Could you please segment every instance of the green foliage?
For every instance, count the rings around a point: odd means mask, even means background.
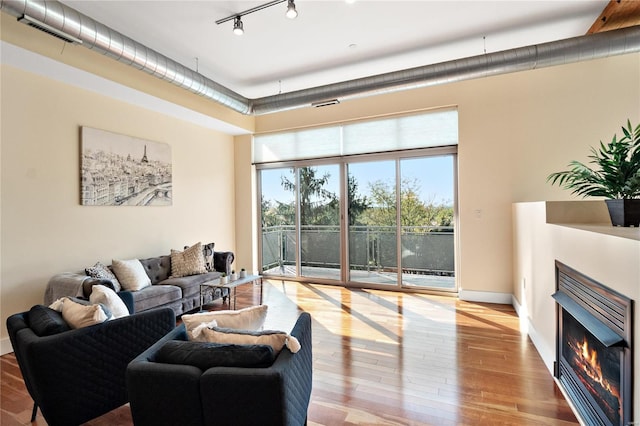
[[[436,203],[434,197],[430,200],[423,200],[419,199],[420,187],[418,179],[402,179],[400,200],[401,206],[401,226],[451,226],[453,219],[453,206]],[[374,226],[396,226],[396,201],[395,184],[386,183],[381,180],[370,184],[371,198],[373,206],[364,212],[362,222],[367,225]]]
[[[592,147],[589,164],[595,165],[591,167],[578,161],[572,161],[568,164],[569,170],[553,173],[546,179],[553,184],[557,184],[564,189],[572,190],[572,194],[580,195],[584,197],[591,196],[599,196],[611,199],[627,199],[640,198],[640,124],[634,128],[628,119],[626,127],[622,127],[623,135],[619,140],[615,134],[611,142],[605,145],[601,140],[599,150]]]

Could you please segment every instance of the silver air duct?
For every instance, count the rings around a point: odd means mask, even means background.
[[[69,40],[113,58],[243,114],[266,114],[284,110],[330,103],[337,103],[342,100],[412,89],[575,62],[631,53],[640,52],[640,26],[638,26],[492,53],[368,77],[251,100],[231,90],[59,2],[52,0],[0,0],[0,10],[25,21],[30,25],[64,39],[66,34]]]

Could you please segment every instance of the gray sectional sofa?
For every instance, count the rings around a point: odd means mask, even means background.
[[[130,291],[133,298],[135,313],[142,312],[159,307],[170,307],[177,316],[194,309],[200,307],[200,284],[209,281],[219,278],[223,272],[229,275],[234,257],[233,252],[213,252],[213,271],[205,273],[176,278],[171,276],[171,255],[164,255],[140,260],[150,280],[152,285],[137,291]],[[61,297],[79,297],[88,298],[94,285],[101,284],[113,288],[111,281],[103,278],[92,278],[83,272],[71,273],[67,272],[53,276],[49,281],[45,292],[44,303],[47,306]],[[206,292],[204,299],[205,304],[215,299],[229,295],[217,288],[215,292]]]

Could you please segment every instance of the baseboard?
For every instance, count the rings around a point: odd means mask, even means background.
[[[8,338],[0,339],[0,355],[4,355],[13,352],[13,349],[9,338],[7,337]]]
[[[485,292],[481,291],[459,290],[458,294],[458,298],[465,301],[490,303],[505,304],[512,305],[512,294],[510,293]]]
[[[552,376],[554,375],[553,365],[555,361],[555,348],[550,348],[546,345],[544,340],[540,337],[531,323],[527,318],[528,324],[528,335],[534,345],[540,356],[545,365]]]

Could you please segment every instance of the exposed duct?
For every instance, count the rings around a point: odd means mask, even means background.
[[[251,100],[104,25],[85,15],[57,1],[25,0],[0,0],[0,10],[18,18],[26,15],[40,22],[44,28],[52,28],[81,41],[83,46],[96,51],[244,114],[263,114],[361,97],[485,77],[625,54],[640,52],[640,26],[632,27],[492,53],[368,77]]]

